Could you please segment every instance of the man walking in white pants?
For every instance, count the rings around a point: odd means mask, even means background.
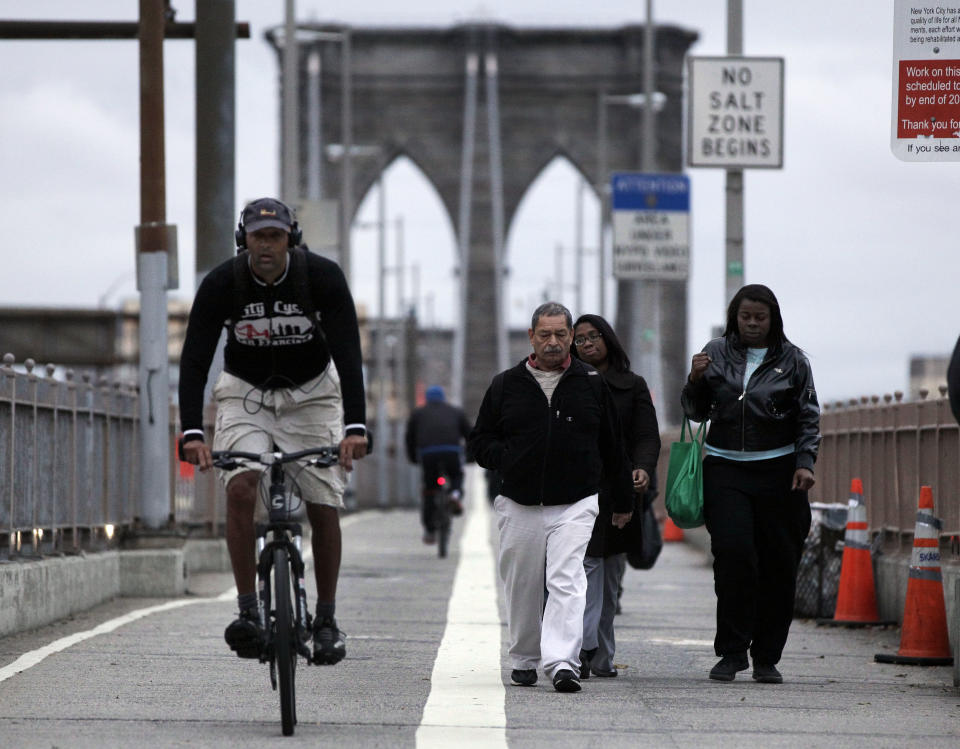
[[[494,504],[500,536],[499,568],[505,591],[510,646],[511,682],[519,686],[534,686],[539,664],[558,692],[578,692],[581,687],[578,676],[586,586],[583,559],[598,510],[597,497],[601,474],[610,478],[614,499],[613,524],[621,527],[630,519],[632,506],[630,466],[621,443],[619,422],[610,392],[600,375],[589,365],[569,355],[573,332],[571,313],[559,303],[547,302],[536,309],[528,333],[534,353],[516,366],[496,375],[486,393],[468,443],[468,451],[482,467],[498,470],[504,482]],[[544,582],[549,597],[544,607]]]

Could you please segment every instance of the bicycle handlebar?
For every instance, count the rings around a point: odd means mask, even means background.
[[[227,470],[232,470],[248,462],[256,462],[266,466],[278,463],[283,464],[310,457],[308,464],[320,467],[328,467],[337,463],[339,459],[339,446],[323,446],[290,453],[285,453],[281,451],[272,451],[264,453],[256,453],[240,451],[213,451],[211,455],[215,466]]]

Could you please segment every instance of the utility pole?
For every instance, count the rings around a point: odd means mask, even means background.
[[[389,503],[389,487],[387,473],[388,422],[387,417],[387,319],[385,307],[386,239],[386,199],[384,174],[381,168],[378,178],[378,305],[376,351],[377,390],[376,417],[377,434],[374,441],[377,463],[377,497],[379,506],[384,507]],[[350,155],[346,154],[344,159],[348,159]]]
[[[140,358],[138,377],[140,392],[140,462],[141,520],[148,530],[160,530],[170,519],[169,371],[167,345],[167,289],[177,287],[176,258],[177,254],[176,227],[166,223],[164,113],[163,44],[165,39],[198,39],[198,45],[218,44],[225,59],[219,61],[220,68],[203,78],[208,84],[216,78],[212,105],[221,107],[221,127],[227,127],[233,116],[232,82],[224,79],[232,68],[232,41],[228,50],[210,37],[222,33],[229,24],[231,38],[249,38],[249,23],[234,23],[233,0],[206,0],[196,23],[176,23],[163,0],[140,0],[138,22],[84,21],[0,21],[0,39],[35,40],[139,40],[140,102],[140,223],[135,229],[137,285],[141,293],[139,334]],[[231,174],[234,155],[232,136],[218,144],[218,160],[229,160]],[[198,133],[197,172],[215,168],[201,159],[215,158],[205,149],[201,150],[202,134]],[[197,280],[209,268],[198,234]],[[198,131],[206,127],[204,115],[198,105]],[[229,190],[231,203],[233,187],[231,179]],[[198,198],[202,193],[198,176]],[[198,209],[198,225],[203,216]]]
[[[598,181],[596,186],[599,202],[599,214],[597,252],[598,274],[598,313],[606,319],[606,240],[609,218],[609,183],[607,149],[607,93],[601,90],[598,94],[597,129],[597,167]]]
[[[340,203],[340,265],[348,285],[351,283],[352,260],[351,255],[351,227],[353,216],[353,183],[352,160],[353,136],[352,103],[352,53],[350,29],[344,27],[341,44],[341,141],[343,148],[343,160],[341,164]]]
[[[195,282],[198,288],[205,274],[233,255],[231,240],[237,217],[235,187],[235,0],[205,0],[196,5],[196,165],[196,235]]]
[[[167,290],[170,286],[169,265],[171,255],[176,256],[176,231],[174,226],[166,224],[163,50],[165,15],[164,0],[140,0],[140,139],[141,161],[140,197],[140,224],[136,230],[137,258],[137,284],[141,295],[139,336],[140,352],[139,373],[141,519],[148,530],[158,530],[166,526],[170,518],[169,371],[167,323]]]
[[[298,100],[298,54],[296,34],[295,0],[285,0],[285,25],[282,64],[283,81],[282,92],[282,165],[281,182],[282,198],[289,206],[298,203],[301,196],[299,179]]]
[[[395,217],[395,264],[396,270],[397,318],[403,320],[406,316],[408,310],[404,303],[405,291],[405,277],[406,269],[404,263],[404,218],[401,214]]]
[[[576,191],[575,224],[575,317],[583,313],[583,270],[584,248],[583,225],[583,202],[585,187],[585,179],[581,176],[578,180]]]
[[[664,394],[664,368],[662,344],[662,323],[664,316],[661,311],[662,282],[656,278],[622,279],[618,283],[616,327],[636,371],[648,381],[654,404],[664,424],[670,424],[672,420],[664,408],[673,397]],[[643,97],[639,147],[641,172],[657,173],[656,152],[655,38],[652,0],[646,0],[646,19],[643,50]],[[606,97],[608,101],[617,99]]]
[[[744,200],[744,174],[742,168],[726,170],[725,179],[726,211],[725,268],[725,297],[721,320],[726,319],[726,307],[744,281],[744,224],[743,220]],[[727,22],[727,56],[738,56],[743,55],[742,0],[727,0],[728,15]]]
[[[661,309],[662,283],[659,279],[645,279],[634,282],[634,292],[639,295],[639,299],[634,299],[634,339],[639,345],[640,356],[636,370],[647,379],[653,400],[661,419],[669,424],[670,418],[665,419],[664,364],[662,343],[663,339],[662,322],[664,316]],[[656,161],[656,109],[654,105],[655,73],[655,31],[652,0],[646,0],[646,21],[644,33],[643,62],[643,87],[645,102],[642,109],[641,148],[641,171],[648,173],[658,173]]]

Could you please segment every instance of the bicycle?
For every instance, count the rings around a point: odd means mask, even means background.
[[[280,693],[281,722],[283,736],[293,735],[296,721],[295,675],[298,655],[312,665],[312,654],[307,644],[312,636],[312,618],[308,610],[304,579],[305,566],[302,557],[302,529],[300,523],[292,520],[290,515],[298,506],[291,506],[292,489],[287,490],[283,465],[307,458],[306,465],[328,467],[338,463],[339,450],[338,446],[326,446],[290,453],[275,451],[262,454],[238,451],[214,451],[212,455],[215,467],[230,471],[253,461],[270,468],[270,481],[268,496],[261,496],[269,513],[268,522],[256,524],[257,571],[260,600],[259,614],[261,630],[265,637],[259,660],[270,665],[270,677],[273,690]]]
[[[452,522],[452,517],[462,513],[460,499],[453,493],[454,481],[450,478],[458,475],[459,467],[459,456],[450,457],[437,455],[435,452],[428,461],[425,456],[422,462],[425,501],[433,500],[433,524],[436,533],[438,554],[439,558],[445,558],[448,553]],[[450,461],[457,461],[451,469]]]
[[[438,556],[444,559],[447,555],[451,527],[450,496],[450,481],[442,471],[435,481],[438,489],[434,491],[434,520],[437,530],[437,540]]]

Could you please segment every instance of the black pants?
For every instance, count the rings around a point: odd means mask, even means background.
[[[420,459],[422,470],[422,494],[421,517],[423,528],[428,533],[436,532],[436,524],[434,519],[436,496],[438,489],[437,478],[443,474],[449,482],[449,490],[461,491],[463,474],[459,452],[448,451],[422,454]]]
[[[755,661],[771,665],[779,663],[792,620],[798,564],[811,521],[811,514],[806,492],[790,489],[795,468],[795,455],[752,462],[732,461],[710,456],[704,460],[704,517],[711,539],[717,600],[717,629],[714,651],[720,656],[749,651]]]

